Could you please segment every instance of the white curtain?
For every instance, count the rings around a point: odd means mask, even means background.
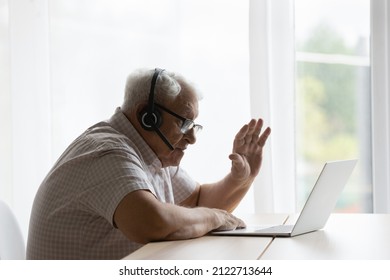
[[[379,213],[390,213],[390,117],[390,24],[390,4],[388,0],[371,0],[371,51],[372,96],[372,117],[373,123],[372,127],[373,159],[373,179],[374,187],[373,191],[374,201],[374,212]]]
[[[250,119],[248,21],[249,2],[237,0],[70,0],[0,0],[0,122],[1,126],[0,149],[0,199],[5,200],[15,212],[26,239],[32,203],[37,189],[51,167],[70,142],[88,127],[111,116],[117,106],[121,104],[126,76],[138,67],[161,67],[182,73],[194,82],[204,97],[200,104],[200,115],[197,121],[205,126],[196,144],[188,149],[182,163],[184,168],[201,183],[218,180],[227,173],[230,167],[228,156],[231,151],[233,138],[240,127]],[[240,207],[239,211],[252,212],[254,198],[249,195]]]
[[[49,92],[49,45],[48,6],[46,0],[37,1],[8,1],[9,37],[7,37],[9,52],[5,61],[7,66],[8,78],[5,82],[9,85],[9,91],[1,92],[6,99],[2,107],[6,119],[2,126],[4,134],[1,138],[2,153],[1,157],[2,167],[6,169],[1,179],[2,199],[6,200],[12,207],[22,227],[25,237],[27,230],[32,200],[35,194],[37,186],[44,176],[51,164],[51,110]]]
[[[263,166],[260,174],[254,184],[255,212],[277,212],[292,213],[296,211],[295,202],[295,143],[294,84],[295,75],[294,38],[294,11],[293,0],[250,0],[250,74],[251,108],[252,117],[264,117],[267,125],[271,126],[272,131],[270,140],[266,148]]]

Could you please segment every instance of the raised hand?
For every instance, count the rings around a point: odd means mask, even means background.
[[[232,153],[228,156],[232,162],[231,173],[234,178],[241,181],[252,180],[257,176],[261,167],[263,148],[272,130],[268,126],[263,132],[263,119],[258,120],[252,119],[249,123],[244,125],[235,136]]]

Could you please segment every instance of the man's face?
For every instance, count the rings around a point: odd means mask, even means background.
[[[159,109],[160,111],[162,119],[163,120],[160,129],[173,147],[174,150],[169,149],[167,145],[158,137],[152,137],[152,143],[150,143],[161,162],[163,167],[172,166],[178,166],[184,154],[185,150],[189,144],[194,144],[196,141],[195,130],[192,129],[183,134],[181,130],[183,124],[183,120],[163,110]],[[163,107],[169,110],[180,116],[193,121],[198,115],[198,102],[195,94],[191,92],[187,92],[185,93],[181,93],[174,101],[164,104]]]

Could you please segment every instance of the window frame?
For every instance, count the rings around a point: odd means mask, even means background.
[[[390,23],[390,5],[388,1],[384,0],[375,0],[371,2],[371,80],[372,86],[371,90],[372,118],[372,152],[373,160],[372,164],[373,180],[373,209],[374,213],[390,213],[390,177],[389,173],[390,167],[390,100],[389,96],[390,82],[389,78],[390,72],[390,28],[388,27]]]

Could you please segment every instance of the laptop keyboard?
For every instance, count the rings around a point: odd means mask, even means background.
[[[265,232],[286,233],[290,233],[292,230],[294,226],[295,225],[277,225],[279,226],[275,226],[267,228],[260,229],[255,232],[257,232],[262,233],[260,232]]]

